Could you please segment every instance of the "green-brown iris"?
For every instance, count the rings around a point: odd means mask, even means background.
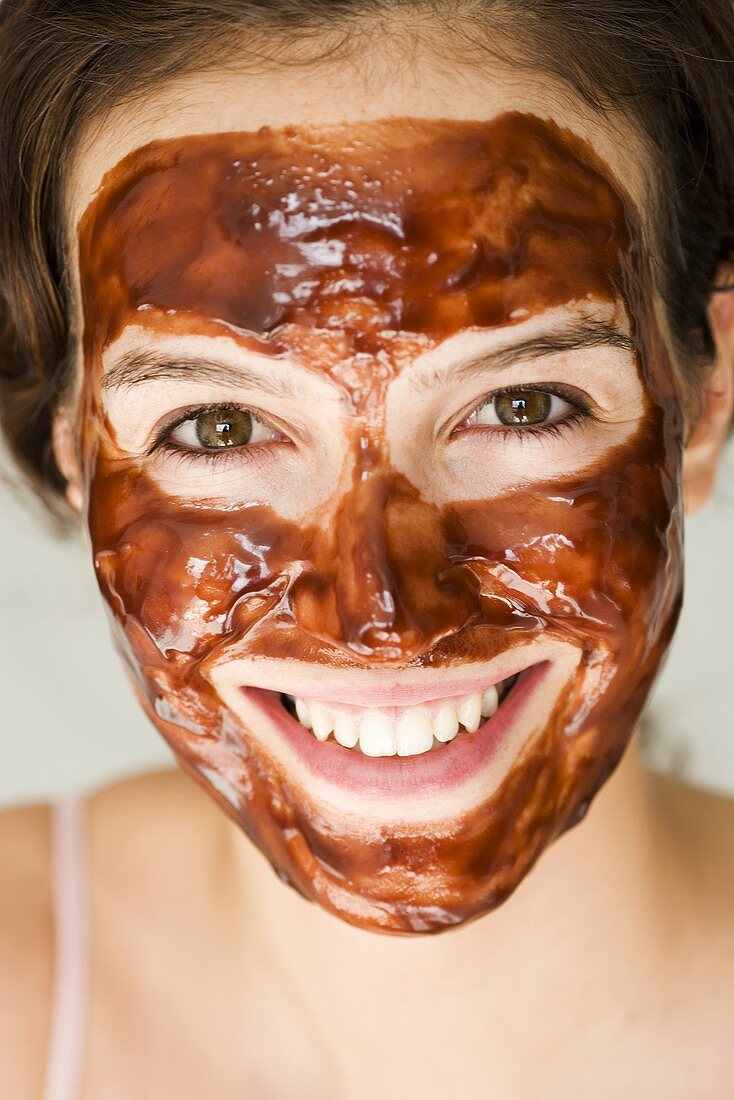
[[[198,440],[203,447],[210,448],[236,447],[247,444],[252,436],[253,426],[252,414],[246,411],[233,408],[220,408],[201,413],[196,420],[196,432]]]
[[[501,423],[510,426],[522,426],[539,424],[547,420],[551,410],[552,398],[550,394],[540,391],[515,391],[497,395],[494,399],[495,411]]]

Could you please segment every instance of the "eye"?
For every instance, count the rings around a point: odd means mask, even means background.
[[[557,422],[570,413],[579,412],[579,402],[574,403],[552,392],[528,388],[518,388],[498,392],[490,396],[482,405],[478,406],[465,422],[466,426],[477,425],[515,428],[534,427]]]
[[[236,448],[271,440],[283,438],[281,434],[261,421],[252,411],[235,406],[216,406],[194,410],[165,434],[163,442],[171,448],[192,451],[209,451]]]

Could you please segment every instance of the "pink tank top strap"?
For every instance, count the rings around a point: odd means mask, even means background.
[[[88,888],[85,852],[85,807],[82,799],[74,797],[56,803],[52,809],[53,892],[55,923],[55,958],[53,1003],[44,1100],[79,1100],[81,1095],[87,1016],[89,931]]]

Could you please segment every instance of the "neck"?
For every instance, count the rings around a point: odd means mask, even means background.
[[[659,973],[661,942],[669,953],[671,940],[660,933],[671,923],[672,860],[656,812],[649,778],[644,771],[636,737],[616,771],[596,797],[584,821],[561,837],[549,848],[513,895],[499,909],[455,930],[429,937],[394,937],[361,931],[344,923],[284,887],[258,852],[231,826],[231,860],[248,929],[248,956],[268,959],[269,999],[275,982],[283,999],[302,1021],[310,1021],[313,1034],[337,1071],[354,1076],[354,1050],[379,1052],[379,1075],[406,1065],[424,1067],[431,1084],[426,1096],[441,1093],[441,1083],[436,1076],[454,1065],[449,1091],[456,1092],[456,1063],[444,1055],[451,1048],[463,1067],[483,1059],[495,1067],[517,1060],[517,1050],[528,1050],[527,1021],[543,1022],[543,1043],[570,1026],[596,1028],[608,1005],[625,1004],[625,982],[644,980],[645,969]],[[439,1043],[434,1066],[427,1055],[433,1035]]]

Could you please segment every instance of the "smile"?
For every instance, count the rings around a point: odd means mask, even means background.
[[[551,662],[542,662],[493,685],[497,693],[496,708],[493,692],[487,688],[447,698],[435,698],[405,707],[395,706],[349,707],[342,702],[332,705],[320,698],[315,706],[304,692],[295,697],[277,691],[238,687],[235,708],[249,730],[259,730],[262,748],[278,757],[294,780],[299,775],[310,795],[355,808],[357,799],[400,801],[403,815],[411,803],[417,813],[440,814],[438,799],[454,797],[450,794],[469,783],[464,796],[469,804],[487,795],[512,758],[516,757],[535,725],[538,710],[545,711],[562,687],[561,670]],[[299,698],[302,713],[312,721],[311,730],[298,720],[294,699]],[[350,747],[336,741],[336,729],[350,741],[357,741]],[[483,700],[496,711],[490,716],[481,714]],[[446,740],[441,742],[435,733],[435,721]],[[321,740],[317,739],[313,726],[314,716]],[[325,734],[333,718],[334,729]]]
[[[465,733],[475,733],[483,723],[494,716],[518,679],[518,674],[467,695],[438,698],[417,707],[396,707],[369,709],[305,699],[281,692],[280,701],[290,715],[313,734],[316,740],[323,743],[331,738],[341,746],[370,757],[415,756],[437,749]]]
[[[330,805],[335,812],[366,814],[372,821],[401,819],[405,824],[452,819],[471,806],[484,803],[524,752],[528,751],[579,668],[580,654],[576,645],[544,638],[504,652],[482,666],[468,662],[443,668],[411,668],[396,672],[331,668],[327,679],[321,666],[292,659],[231,658],[207,671],[213,687],[237,721],[228,735],[244,759],[254,754],[280,784],[285,778],[305,801]]]

